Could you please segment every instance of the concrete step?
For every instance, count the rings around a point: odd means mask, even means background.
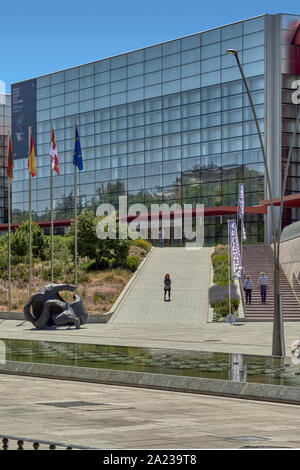
[[[252,290],[252,304],[245,304],[245,316],[247,321],[266,320],[273,320],[274,283],[273,262],[273,251],[270,246],[254,245],[247,245],[243,247],[243,264],[246,274],[251,276],[254,286]],[[300,320],[300,305],[297,300],[292,289],[283,272],[280,272],[280,290],[282,298],[283,308],[283,316],[284,320]],[[261,272],[265,272],[269,280],[267,295],[267,304],[261,304],[261,299],[257,284]]]

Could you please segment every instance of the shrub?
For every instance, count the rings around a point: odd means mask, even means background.
[[[215,303],[222,301],[229,297],[228,286],[225,286],[215,285],[209,288],[209,302],[212,307],[213,307]],[[238,298],[238,295],[237,290],[235,285],[231,285],[231,290],[230,288],[231,296],[233,299],[235,297]]]
[[[18,262],[22,258],[29,254],[29,221],[27,221],[22,223],[19,227],[17,227],[11,238],[11,249],[12,257]],[[36,223],[32,223],[32,253],[33,257],[41,259],[46,259],[46,252],[49,247],[49,240],[46,236],[41,228]]]
[[[217,318],[224,317],[226,317],[229,313],[229,299],[227,298],[222,301],[216,302],[214,306],[214,311],[216,315]],[[235,297],[231,299],[231,309],[232,313],[236,312],[238,309],[239,303],[239,299]]]
[[[96,267],[102,269],[109,269],[117,267],[125,267],[128,254],[131,243],[131,240],[127,239],[120,239],[118,235],[120,229],[119,224],[116,224],[116,238],[114,239],[107,238],[102,240],[97,235],[97,225],[101,218],[99,217],[95,217],[92,210],[84,209],[78,218],[78,229],[77,233],[78,247],[78,255],[92,260],[96,260]],[[74,255],[74,225],[73,223],[66,233],[70,240],[70,249],[72,254]]]
[[[143,239],[139,238],[139,239],[133,241],[133,245],[137,246],[144,249],[147,253],[149,252],[151,248],[151,244],[147,241]]]
[[[212,262],[214,273],[213,281],[215,285],[209,289],[209,302],[215,313],[217,318],[223,317],[229,315],[229,303],[228,280],[228,247],[223,245],[215,246],[215,249],[212,255]],[[232,314],[238,310],[240,300],[235,286],[233,280],[231,280],[230,293],[231,291],[231,302]]]
[[[128,255],[126,261],[126,267],[133,272],[137,269],[140,263],[140,258],[134,255]]]

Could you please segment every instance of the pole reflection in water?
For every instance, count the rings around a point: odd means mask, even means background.
[[[246,365],[244,365],[244,361],[243,356],[244,355],[240,354],[232,353],[234,354],[230,354],[230,376],[229,380],[237,382],[246,382],[247,376],[247,372]]]

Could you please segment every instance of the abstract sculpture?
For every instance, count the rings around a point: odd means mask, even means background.
[[[79,296],[74,294],[74,301],[70,303],[66,302],[59,294],[60,291],[70,291],[74,292],[76,289],[76,285],[62,284],[50,284],[43,287],[27,301],[24,307],[24,311],[25,319],[31,322],[36,327],[40,329],[44,329],[48,326],[56,326],[75,325],[76,328],[80,328],[80,325],[87,323],[88,314]]]

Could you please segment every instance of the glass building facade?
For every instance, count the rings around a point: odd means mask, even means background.
[[[10,103],[11,99],[9,94],[0,94],[0,223],[4,223],[7,222],[8,216],[8,186],[5,169],[7,165],[8,151],[8,142],[9,136],[11,132],[11,108]]]
[[[32,206],[35,220],[50,220],[50,194],[49,157],[51,120],[55,132],[61,176],[54,176],[55,219],[73,218],[73,178],[74,120],[77,119],[82,150],[84,170],[78,174],[79,210],[88,207],[94,210],[103,202],[112,203],[117,209],[119,195],[128,195],[128,205],[139,202],[150,208],[151,203],[186,204],[203,204],[208,207],[237,205],[238,184],[244,182],[246,207],[256,205],[267,196],[265,184],[263,159],[251,109],[234,57],[225,53],[230,47],[237,50],[252,94],[261,130],[270,149],[279,135],[283,156],[271,161],[272,177],[280,188],[280,163],[286,152],[286,140],[281,136],[292,131],[284,112],[295,118],[295,106],[285,103],[285,84],[292,80],[285,78],[283,87],[281,76],[285,77],[283,48],[284,28],[291,18],[286,15],[265,15],[258,17],[58,72],[12,85],[13,130],[20,121],[19,108],[14,106],[24,85],[30,88],[31,98],[21,99],[24,122],[32,126],[36,148],[37,175],[32,182]],[[27,142],[25,138],[22,146],[14,153],[15,167],[12,197],[13,222],[26,219],[28,208]],[[205,243],[227,243],[227,217],[205,217]],[[266,241],[268,217],[260,214],[247,214],[246,227],[249,243],[257,243]],[[274,65],[266,56],[275,38],[279,41],[281,64],[275,72],[280,83],[278,98],[274,98],[274,87],[271,83]],[[297,166],[292,166],[289,182],[289,191],[299,191],[299,152],[296,148],[295,155]],[[272,99],[278,104],[277,128],[266,118],[267,112],[274,118]],[[286,217],[298,217],[295,212]]]

